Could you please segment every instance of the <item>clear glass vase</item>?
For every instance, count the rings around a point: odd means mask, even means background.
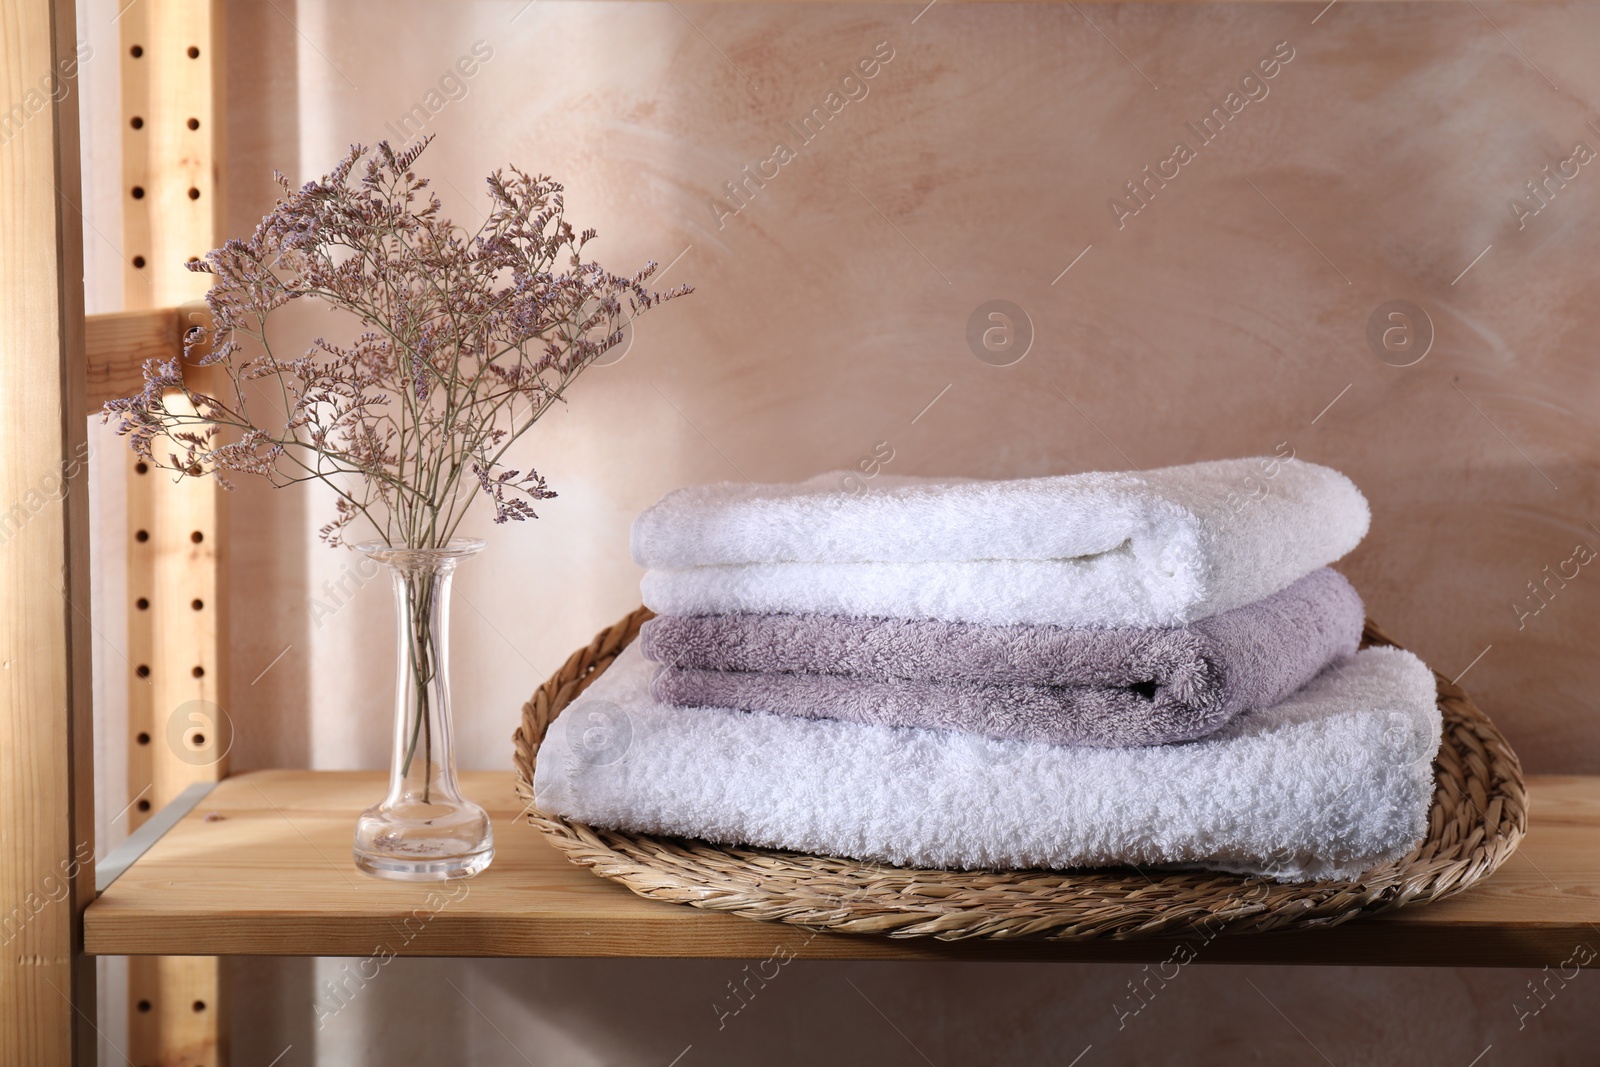
[[[374,876],[417,881],[469,877],[487,868],[493,856],[493,827],[486,811],[461,795],[456,778],[450,705],[448,624],[451,583],[456,564],[481,552],[485,541],[465,538],[438,549],[397,548],[373,541],[356,547],[391,571],[396,604],[398,634],[395,731],[388,796],[360,816],[355,832],[354,855],[357,867]]]

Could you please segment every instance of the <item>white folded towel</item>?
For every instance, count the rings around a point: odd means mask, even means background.
[[[1097,473],[1006,481],[933,480],[879,476],[868,493],[854,497],[842,488],[842,475],[825,475],[796,486],[713,485],[676,490],[640,516],[632,529],[634,560],[650,569],[641,584],[646,604],[661,614],[790,612],[940,619],[990,624],[1171,625],[1192,622],[1266,597],[1349,552],[1364,536],[1371,516],[1365,499],[1344,474],[1309,462],[1269,457],[1203,463],[1142,473]]]
[[[1210,738],[1182,744],[1128,749],[1097,749],[985,740],[964,733],[874,726],[780,715],[659,705],[648,695],[652,665],[633,646],[556,719],[539,751],[534,781],[536,806],[589,824],[937,868],[1062,868],[1122,865],[1184,865],[1298,881],[1349,877],[1408,853],[1426,833],[1441,726],[1432,673],[1410,652],[1382,647],[1365,650],[1329,669],[1281,705],[1242,716]]]

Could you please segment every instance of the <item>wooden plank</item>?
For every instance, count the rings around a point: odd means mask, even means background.
[[[231,777],[102,895],[85,916],[88,951],[111,954],[176,952],[361,957],[384,952],[416,956],[768,957],[781,947],[805,958],[1159,961],[1171,957],[1175,942],[1167,940],[1067,944],[944,942],[819,935],[789,927],[648,900],[572,865],[519,816],[510,773],[479,772],[464,774],[464,789],[495,818],[497,856],[489,871],[464,883],[411,885],[365,878],[351,864],[350,835],[356,816],[384,786],[379,773],[268,771]],[[1219,937],[1198,952],[1202,961],[1225,962],[1537,967],[1566,960],[1578,943],[1600,944],[1600,805],[1600,777],[1532,778],[1533,825],[1519,853],[1489,881],[1456,898],[1311,932]]]
[[[177,359],[182,355],[179,313],[175,308],[158,308],[92,315],[88,317],[86,334],[87,388],[87,407],[91,415],[111,399],[133,395],[143,388],[143,363],[149,359]]]
[[[93,896],[93,790],[81,217],[72,203],[80,188],[74,6],[71,0],[8,0],[0,9],[0,109],[0,193],[0,509],[0,815],[0,916],[5,951],[0,956],[0,1063],[47,1067],[94,1062],[95,980],[93,962],[81,953],[80,911]]]
[[[225,493],[210,479],[174,481],[172,475],[127,458],[129,657],[137,668],[129,680],[128,736],[130,829],[196,781],[214,780],[225,774],[229,741],[223,575],[226,522]],[[222,130],[220,57],[224,39],[221,0],[143,0],[120,13],[123,134],[125,308],[143,309],[179,306],[203,297],[210,278],[186,270],[185,264],[220,243]],[[130,1057],[137,1063],[225,1067],[227,1056],[219,1028],[220,972],[215,959],[135,960],[129,969]]]
[[[188,271],[184,264],[214,248],[221,216],[220,170],[222,124],[218,119],[218,59],[223,43],[221,5],[214,0],[146,0],[127,7],[120,18],[124,196],[125,308],[169,307],[204,298],[210,277]]]

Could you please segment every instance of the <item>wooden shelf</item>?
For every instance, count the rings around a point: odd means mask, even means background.
[[[784,948],[803,958],[1156,961],[1172,955],[1171,940],[1065,944],[944,942],[811,934],[799,929],[643,899],[570,863],[517,815],[520,809],[509,772],[464,774],[464,789],[493,813],[498,854],[490,870],[466,883],[403,884],[369,879],[351,864],[350,839],[355,815],[383,792],[384,777],[370,772],[265,771],[227,778],[86,909],[85,942],[89,954],[370,956],[374,954],[500,957],[690,957],[765,958]],[[1533,825],[1519,852],[1490,881],[1448,901],[1354,921],[1329,930],[1216,938],[1197,953],[1206,962],[1496,966],[1541,966],[1569,959],[1578,943],[1600,944],[1600,846],[1600,777],[1536,777],[1529,780]]]

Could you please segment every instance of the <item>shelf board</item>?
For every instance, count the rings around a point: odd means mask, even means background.
[[[465,773],[464,790],[491,811],[498,855],[490,869],[467,883],[396,884],[364,876],[351,863],[350,842],[356,814],[383,793],[385,776],[370,772],[260,771],[229,777],[111,885],[85,912],[84,937],[89,954],[367,956],[764,958],[784,949],[801,958],[1154,961],[1171,957],[1174,940],[1069,943],[937,942],[825,934],[645,899],[571,864],[523,820],[510,773]],[[1520,850],[1492,879],[1450,900],[1361,919],[1327,930],[1217,937],[1197,953],[1206,962],[1540,967],[1569,959],[1578,943],[1600,943],[1600,777],[1530,777],[1532,826]]]

